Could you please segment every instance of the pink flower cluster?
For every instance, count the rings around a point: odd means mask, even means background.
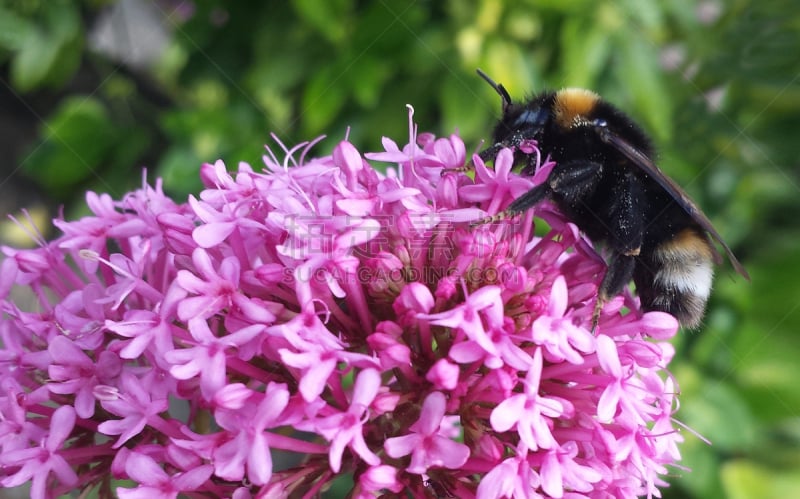
[[[343,140],[328,157],[306,158],[311,143],[265,156],[262,172],[242,163],[232,175],[221,161],[200,169],[206,189],[183,204],[172,201],[156,186],[146,185],[116,201],[107,195],[87,194],[91,215],[76,221],[55,221],[63,236],[29,251],[5,248],[0,277],[0,486],[13,487],[30,481],[32,498],[54,497],[69,491],[96,489],[101,497],[314,497],[342,476],[352,476],[352,498],[385,494],[451,497],[590,498],[658,496],[669,467],[681,459],[676,445],[682,440],[674,420],[676,386],[666,370],[678,322],[664,313],[642,313],[630,292],[606,304],[594,335],[590,324],[597,288],[606,265],[576,228],[545,202],[535,213],[548,224],[535,235],[532,215],[474,227],[469,223],[496,212],[547,175],[553,163],[538,164],[533,177],[511,174],[512,151],[501,151],[491,171],[474,155],[475,177],[454,171],[467,163],[463,141],[416,134],[410,117],[410,141],[402,147],[385,137],[383,152],[363,154]],[[372,163],[390,164],[383,174]]]

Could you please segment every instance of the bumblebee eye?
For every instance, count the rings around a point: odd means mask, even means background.
[[[594,126],[599,127],[603,127],[603,128],[607,127],[607,124],[606,120],[600,119],[595,119],[592,123]]]
[[[537,109],[527,109],[520,114],[514,121],[512,125],[515,128],[523,128],[529,126],[534,126],[539,127],[545,125],[549,115],[547,110],[542,108]]]

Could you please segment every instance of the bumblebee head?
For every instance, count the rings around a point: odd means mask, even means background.
[[[535,101],[525,104],[514,103],[504,86],[495,82],[478,68],[477,73],[501,96],[503,116],[497,125],[493,134],[494,144],[480,153],[480,157],[485,160],[492,158],[504,147],[518,148],[523,141],[536,139],[554,118],[549,105],[545,106],[543,102]]]
[[[523,156],[519,151],[519,146],[529,140],[535,140],[539,144],[551,142],[561,137],[570,136],[574,134],[597,133],[608,125],[603,115],[607,114],[618,125],[624,125],[630,129],[629,120],[600,99],[599,95],[589,90],[578,88],[565,88],[555,92],[545,92],[523,103],[514,103],[503,85],[497,83],[479,69],[478,74],[501,96],[503,114],[493,133],[493,144],[479,154],[485,160],[493,158],[503,147],[515,148],[517,161],[521,161]]]

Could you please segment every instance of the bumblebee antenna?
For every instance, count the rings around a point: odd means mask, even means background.
[[[492,80],[488,75],[478,68],[476,70],[478,75],[486,81],[501,97],[503,101],[503,112],[504,111],[513,104],[509,94],[502,84],[499,84]]]

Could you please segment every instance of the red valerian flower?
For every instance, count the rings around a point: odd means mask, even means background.
[[[407,469],[409,473],[421,474],[426,472],[430,467],[442,467],[450,469],[457,469],[463,466],[469,456],[469,447],[439,434],[446,408],[446,398],[442,393],[437,391],[428,395],[423,403],[419,419],[409,429],[411,433],[403,436],[390,438],[383,445],[389,457],[398,458],[411,454],[411,462]]]
[[[554,164],[546,158],[527,168],[523,177],[512,172],[513,151],[500,150],[492,171],[475,154],[475,176],[459,173],[469,159],[461,138],[419,134],[409,114],[409,141],[402,145],[384,137],[384,151],[363,154],[347,140],[336,143],[330,156],[310,157],[311,143],[266,153],[261,169],[242,163],[232,173],[221,160],[200,168],[205,190],[180,203],[166,197],[158,180],[115,200],[104,194],[86,194],[92,215],[77,221],[56,220],[64,235],[33,250],[4,249],[0,272],[0,486],[15,486],[28,481],[37,499],[94,487],[101,496],[114,495],[112,478],[126,481],[118,496],[189,495],[220,497],[312,497],[346,474],[357,498],[395,493],[418,496],[561,498],[658,496],[666,475],[680,459],[678,426],[673,419],[677,387],[667,370],[678,321],[665,313],[643,312],[629,290],[605,304],[593,335],[590,325],[605,262],[574,226],[547,202],[517,218],[472,227],[471,222],[499,212],[521,193],[544,180]],[[532,157],[541,159],[533,141],[520,146]],[[16,298],[25,289],[36,303],[33,307]],[[533,231],[540,219],[547,223],[546,230]]]
[[[0,465],[6,470],[15,470],[0,481],[0,485],[4,487],[13,487],[29,481],[32,483],[30,493],[32,498],[44,498],[47,493],[52,491],[48,485],[49,476],[51,472],[56,475],[60,483],[60,491],[65,492],[76,485],[79,479],[77,474],[62,454],[70,451],[63,450],[65,442],[69,437],[74,427],[76,417],[74,409],[70,406],[65,405],[60,407],[51,413],[49,420],[51,431],[38,446],[9,451],[0,456]]]

